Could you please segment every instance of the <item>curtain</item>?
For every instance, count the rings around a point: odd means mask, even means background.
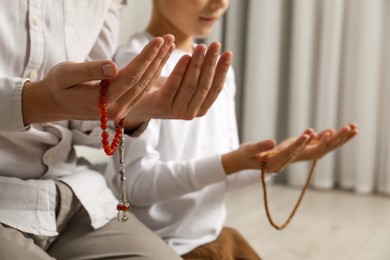
[[[360,193],[375,193],[390,194],[390,164],[389,160],[390,142],[388,135],[390,124],[389,114],[390,110],[390,57],[389,44],[390,1],[385,0],[247,0],[245,1],[231,1],[231,5],[219,30],[220,39],[225,47],[234,51],[234,65],[238,81],[238,96],[237,103],[241,137],[242,141],[255,141],[270,138],[280,141],[287,137],[299,135],[306,127],[313,127],[317,132],[327,128],[338,128],[350,122],[357,122],[360,132],[357,137],[340,149],[320,159],[312,184],[314,188],[327,189],[338,188],[350,190]],[[300,187],[306,180],[311,163],[295,163],[287,168],[285,174],[280,174],[276,181]]]
[[[337,129],[350,122],[357,122],[360,132],[357,137],[340,149],[320,159],[312,184],[312,188],[325,189],[344,189],[362,193],[373,193],[390,194],[390,139],[389,135],[390,121],[389,115],[390,109],[390,0],[231,0],[229,10],[205,43],[215,40],[221,41],[224,49],[232,50],[234,54],[233,65],[236,73],[237,87],[237,113],[241,140],[245,142],[274,138],[279,141],[292,136],[298,136],[306,127],[313,127],[317,132],[329,127]],[[123,12],[121,43],[125,42],[133,32],[144,29],[149,19],[151,1],[128,0],[128,5]],[[284,173],[279,175],[275,181],[295,186],[303,186],[311,163],[295,163],[288,167]]]

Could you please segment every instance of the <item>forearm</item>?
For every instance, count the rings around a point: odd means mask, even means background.
[[[1,94],[0,101],[0,110],[1,114],[0,121],[1,125],[0,130],[11,131],[21,131],[31,124],[36,123],[41,123],[53,121],[58,121],[63,119],[60,115],[65,111],[59,111],[58,107],[54,104],[53,99],[48,97],[48,93],[46,88],[37,85],[33,86],[35,83],[30,82],[28,79],[18,78],[0,78],[0,90]]]
[[[271,140],[267,140],[255,143],[251,143],[241,144],[239,148],[231,152],[222,155],[222,164],[225,170],[227,175],[229,175],[243,170],[256,169],[260,169],[260,162],[261,154],[274,148],[276,144],[275,141],[270,139]]]
[[[173,161],[163,162],[153,156],[149,156],[132,162],[126,165],[126,171],[131,172],[128,176],[127,180],[128,188],[128,197],[136,206],[146,206],[161,201],[180,196],[197,191],[211,184],[223,181],[227,178],[221,166],[219,156],[215,156],[198,160],[184,161]],[[126,156],[125,162],[129,162],[130,157]],[[116,176],[114,176],[116,182],[118,181]],[[136,149],[136,146],[129,149]]]
[[[230,175],[249,168],[244,164],[244,160],[245,161],[240,154],[239,150],[234,150],[221,156],[222,165],[225,171],[226,175]]]
[[[23,88],[22,95],[22,107],[23,121],[25,126],[35,123],[43,123],[47,122],[58,121],[66,119],[63,115],[66,111],[62,111],[58,110],[58,106],[50,95],[47,89],[39,84],[28,81],[26,81]]]

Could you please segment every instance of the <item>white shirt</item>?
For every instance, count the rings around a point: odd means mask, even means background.
[[[224,153],[237,149],[239,145],[235,114],[235,88],[234,73],[231,68],[228,73],[226,82],[223,90],[216,101],[205,116],[190,121],[178,120],[151,120],[147,129],[137,138],[130,138],[126,141],[125,154],[126,175],[128,186],[128,198],[133,206],[133,213],[150,228],[159,235],[180,255],[184,254],[199,246],[212,241],[216,239],[224,224],[226,213],[224,202],[224,195],[227,190],[248,185],[260,180],[260,171],[244,171],[227,177],[222,166],[220,156]],[[118,50],[115,59],[119,66],[123,66],[142,49],[151,38],[148,33],[142,32],[132,37],[126,45]],[[179,59],[185,53],[176,49],[162,71],[163,76],[169,75]],[[119,187],[115,166],[111,164],[106,173],[113,187]]]
[[[101,133],[97,122],[65,121],[45,124],[35,124],[26,130],[23,124],[21,105],[22,84],[28,79],[35,81],[43,78],[54,65],[67,60],[79,62],[92,59],[110,59],[116,47],[116,39],[119,28],[119,13],[122,6],[122,0],[103,1],[99,0],[13,0],[0,2],[0,33],[1,37],[0,52],[0,222],[29,233],[51,236],[57,235],[55,219],[55,210],[56,188],[53,180],[60,179],[69,185],[90,215],[92,227],[100,228],[116,215],[115,206],[117,201],[108,187],[104,177],[86,163],[76,158],[73,144],[99,146]]]

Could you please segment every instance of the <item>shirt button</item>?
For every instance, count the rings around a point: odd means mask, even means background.
[[[35,26],[39,26],[41,21],[42,20],[38,17],[36,17],[33,19],[33,23]]]
[[[36,70],[32,70],[30,73],[30,77],[32,81],[36,81],[38,77],[38,72]]]

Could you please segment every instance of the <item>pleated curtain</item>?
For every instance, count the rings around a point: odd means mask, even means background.
[[[323,189],[341,189],[361,193],[390,194],[390,21],[390,0],[231,0],[228,11],[206,43],[216,40],[221,41],[224,49],[228,49],[234,52],[233,66],[236,72],[237,88],[237,114],[240,132],[240,137],[243,142],[275,138],[278,142],[288,137],[299,135],[306,127],[313,127],[317,132],[330,127],[336,129],[350,122],[357,122],[361,134],[345,146],[321,159],[312,182],[312,188]],[[129,4],[124,13],[122,25],[122,43],[130,32],[143,29],[149,18],[151,1],[128,0]],[[291,164],[275,181],[300,188],[306,180],[311,162]]]
[[[232,5],[221,27],[224,44],[235,52],[235,58],[239,57],[234,65],[239,66],[238,75],[238,102],[240,128],[242,141],[255,141],[270,138],[280,141],[287,137],[299,135],[306,127],[313,127],[317,132],[330,127],[337,129],[348,122],[357,122],[361,133],[352,141],[345,146],[321,159],[312,183],[312,188],[327,189],[339,188],[362,193],[375,193],[390,194],[390,140],[389,136],[390,119],[390,52],[389,48],[390,0],[254,0],[252,1],[232,1]],[[302,186],[306,180],[310,163],[294,163],[275,180],[289,185]],[[237,30],[231,27],[232,23],[241,26],[241,35],[237,36]]]

